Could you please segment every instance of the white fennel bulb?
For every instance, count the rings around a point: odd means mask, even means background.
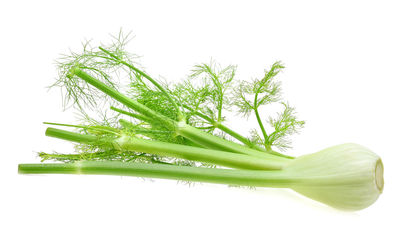
[[[293,183],[290,188],[312,199],[340,209],[349,210],[359,210],[367,207],[374,203],[382,192],[384,184],[383,175],[383,165],[380,157],[368,149],[357,144],[348,143],[331,147],[315,153],[306,155],[299,157],[289,164],[285,169],[286,175],[292,177]]]

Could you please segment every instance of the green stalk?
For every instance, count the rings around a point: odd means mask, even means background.
[[[195,111],[190,107],[186,105],[183,104],[183,107],[194,113],[197,116],[201,118],[206,121],[207,121],[215,127],[228,134],[239,141],[251,148],[253,148],[260,151],[266,151],[262,148],[261,148],[254,144],[247,138],[243,136],[229,128],[222,124],[222,123],[214,121],[212,118],[197,111]]]
[[[112,161],[101,161],[97,162],[89,161],[80,161],[72,163],[57,163],[19,164],[18,170],[20,174],[78,174],[101,175],[133,176],[138,177],[158,178],[197,182],[202,182],[234,185],[247,186],[270,187],[288,187],[296,180],[287,177],[282,171],[264,171],[242,170],[220,169],[182,166],[161,164],[153,163],[154,164],[138,163],[128,163]]]
[[[95,78],[83,71],[77,67],[71,69],[71,75],[75,75],[90,84],[111,97],[119,102],[132,109],[154,120],[161,121],[169,128],[173,129],[175,125],[175,121],[154,111],[153,110],[138,102],[133,100],[114,89],[108,86],[99,80]]]
[[[158,138],[154,135],[157,134],[169,134],[174,133],[170,131],[156,130],[143,128],[139,129],[135,128],[133,124],[128,121],[124,120],[125,119],[120,119],[119,122],[123,127],[130,129],[136,134],[144,135],[145,136],[149,138],[155,139],[157,140]],[[197,147],[202,147],[202,148],[204,147],[188,139],[186,139],[186,141],[187,145]]]
[[[53,125],[60,126],[78,128],[85,129],[92,132],[94,131],[98,132],[102,132],[112,134],[119,134],[119,130],[108,126],[95,125],[93,126],[78,125],[68,124],[59,123],[49,122],[43,122],[43,124],[49,125]]]
[[[290,159],[294,159],[295,157],[283,154],[275,151],[271,149],[267,151],[264,149],[252,143],[248,138],[241,136],[241,135],[222,124],[221,123],[217,123],[219,124],[216,124],[216,127],[228,134],[230,135],[244,144],[253,149],[255,149],[259,151],[271,154],[282,157]]]
[[[238,140],[249,147],[260,151],[264,151],[263,149],[254,144],[247,138],[234,131],[231,129],[220,123],[218,123],[216,124],[216,128],[217,128],[231,136]]]
[[[127,151],[142,152],[162,156],[179,158],[188,160],[214,164],[233,168],[263,170],[279,170],[286,166],[291,160],[267,154],[268,158],[253,157],[253,156],[228,152],[221,152],[221,151],[171,143],[147,140],[139,138],[127,136],[122,136],[114,140],[97,138],[95,136],[91,137],[77,133],[62,130],[53,128],[49,128],[45,131],[47,136],[53,137],[65,140],[87,144],[92,144],[107,148],[111,148],[122,151]]]
[[[129,116],[134,118],[151,124],[151,123],[155,122],[149,118],[143,115],[137,114],[132,113],[115,107],[111,106],[110,109],[119,113],[122,114]]]
[[[287,155],[271,150],[267,152],[265,149],[258,146],[253,143],[247,138],[241,135],[235,131],[227,127],[221,123],[220,122],[216,122],[211,118],[197,111],[195,111],[190,107],[184,104],[183,103],[183,107],[188,110],[192,112],[197,116],[201,118],[206,121],[207,121],[215,127],[219,129],[229,135],[241,142],[250,148],[260,151],[283,157],[290,159],[294,159],[295,157]]]
[[[93,135],[83,134],[76,133],[64,130],[52,128],[48,128],[46,131],[46,136],[47,136],[58,138],[62,138],[64,140],[80,143],[88,144],[95,143],[99,142],[99,138]]]
[[[213,135],[195,128],[189,125],[183,123],[179,123],[178,127],[176,129],[176,133],[198,143],[199,144],[207,148],[225,151],[230,152],[245,154],[252,156],[257,157],[264,159],[270,159],[271,156],[278,157],[269,153],[253,149],[240,144],[235,143]],[[288,158],[284,157],[278,156],[281,158]]]
[[[120,63],[126,66],[132,70],[146,78],[148,80],[155,86],[166,96],[169,101],[174,107],[178,114],[178,119],[180,120],[184,119],[184,116],[175,101],[164,87],[144,72],[131,64],[121,59],[117,56],[111,52],[101,47],[99,47],[99,49],[116,60]]]
[[[263,135],[265,143],[265,148],[268,152],[272,150],[271,149],[270,146],[267,146],[268,140],[268,136],[265,129],[260,117],[258,110],[258,106],[257,101],[259,91],[257,91],[256,95],[255,93],[254,104],[254,110],[258,123]]]

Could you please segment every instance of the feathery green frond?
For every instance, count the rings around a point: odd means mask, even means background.
[[[203,76],[202,80],[211,86],[210,97],[215,105],[212,109],[217,115],[216,119],[220,123],[223,119],[222,115],[223,105],[228,103],[224,97],[227,91],[231,86],[233,82],[236,72],[236,66],[231,65],[223,68],[218,64],[212,61],[208,64],[196,64],[189,78],[194,79]]]
[[[250,82],[242,81],[235,92],[234,104],[239,108],[239,112],[248,117],[252,110],[257,110],[260,106],[269,104],[275,102],[279,101],[281,97],[281,88],[279,82],[274,81],[276,76],[284,67],[280,62],[276,62],[271,66],[270,70],[265,71],[264,78]]]
[[[72,53],[59,61],[59,78],[55,85],[60,86],[67,92],[65,100],[70,101],[81,111],[81,124],[92,127],[90,133],[94,133],[93,129],[97,126],[103,126],[143,136],[150,139],[193,146],[193,142],[176,133],[175,129],[162,120],[138,113],[121,105],[108,95],[87,83],[85,79],[74,75],[74,69],[84,70],[86,74],[97,79],[116,91],[120,92],[124,91],[124,86],[128,85],[125,92],[127,96],[154,112],[172,121],[179,121],[183,119],[186,123],[203,131],[225,139],[227,134],[232,136],[248,146],[262,150],[257,146],[261,144],[268,150],[271,146],[278,145],[277,141],[283,141],[282,131],[277,131],[274,136],[275,145],[271,144],[258,112],[258,107],[280,100],[280,85],[274,79],[283,67],[279,62],[274,63],[270,69],[266,71],[262,79],[251,82],[244,82],[236,88],[236,97],[233,102],[230,97],[235,83],[236,66],[222,67],[214,61],[196,65],[187,79],[171,85],[157,81],[142,70],[138,68],[137,57],[127,52],[125,48],[130,38],[120,32],[109,45],[93,46],[91,42],[85,43],[82,53]],[[254,110],[259,121],[264,139],[259,138],[253,141],[228,128],[221,123],[224,121],[223,110],[229,111],[231,103],[238,105],[240,112],[247,116]],[[98,149],[84,146],[81,151]],[[255,134],[252,130],[253,139],[255,138]],[[114,112],[107,112],[111,108]],[[81,131],[88,132],[87,128]]]
[[[297,119],[294,108],[290,106],[286,103],[281,103],[284,107],[283,112],[279,113],[277,118],[269,117],[269,123],[275,130],[269,135],[268,140],[269,145],[278,147],[279,149],[283,150],[286,148],[290,147],[290,141],[288,137],[294,133],[298,133],[299,129],[303,128],[305,122]]]
[[[281,88],[280,83],[275,80],[276,77],[284,67],[280,62],[275,62],[264,74],[263,78],[259,80],[255,80],[251,82],[242,82],[235,92],[235,97],[233,103],[237,106],[239,113],[248,118],[253,111],[255,115],[262,133],[262,138],[255,129],[251,131],[251,141],[255,144],[264,146],[269,151],[271,151],[271,147],[274,146],[282,150],[288,147],[290,143],[288,140],[287,136],[296,132],[303,126],[304,122],[302,121],[298,121],[294,115],[294,109],[288,105],[284,103],[283,104],[285,108],[276,120],[270,118],[269,123],[274,130],[269,133],[263,123],[260,113],[259,107],[278,102],[281,100]]]

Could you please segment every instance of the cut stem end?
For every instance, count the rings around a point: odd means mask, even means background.
[[[379,159],[376,164],[375,171],[375,182],[378,189],[381,193],[382,193],[384,186],[384,180],[383,175],[384,169],[383,164],[381,160],[382,159]]]

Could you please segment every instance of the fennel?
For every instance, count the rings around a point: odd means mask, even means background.
[[[214,62],[197,65],[187,80],[173,86],[158,82],[138,66],[134,56],[125,51],[127,38],[121,34],[111,45],[92,48],[86,44],[82,53],[74,53],[61,59],[58,64],[59,78],[54,86],[60,86],[66,94],[65,102],[71,101],[86,120],[79,125],[51,123],[46,124],[76,128],[76,132],[49,127],[45,135],[77,143],[77,153],[72,154],[50,153],[38,153],[43,161],[54,160],[62,163],[19,164],[19,173],[102,174],[150,177],[249,186],[290,188],[310,198],[340,209],[355,210],[362,209],[372,204],[383,190],[383,167],[381,159],[371,151],[356,144],[345,144],[332,147],[313,154],[297,157],[289,156],[277,151],[290,147],[289,137],[303,127],[304,122],[297,119],[294,108],[282,100],[280,84],[274,79],[284,67],[280,62],[274,63],[261,79],[248,82],[235,80],[236,66],[230,66],[223,68]],[[252,129],[250,138],[228,127],[225,123],[224,111],[233,109],[247,118],[253,112],[260,130]],[[280,103],[284,110],[275,117],[268,117],[266,125],[260,111],[262,107],[272,103]],[[121,79],[128,79],[129,89],[125,94],[120,85]],[[110,118],[102,108],[107,107],[115,115]],[[100,119],[92,114],[96,110],[100,115]],[[208,168],[211,166],[220,166],[225,168]]]

